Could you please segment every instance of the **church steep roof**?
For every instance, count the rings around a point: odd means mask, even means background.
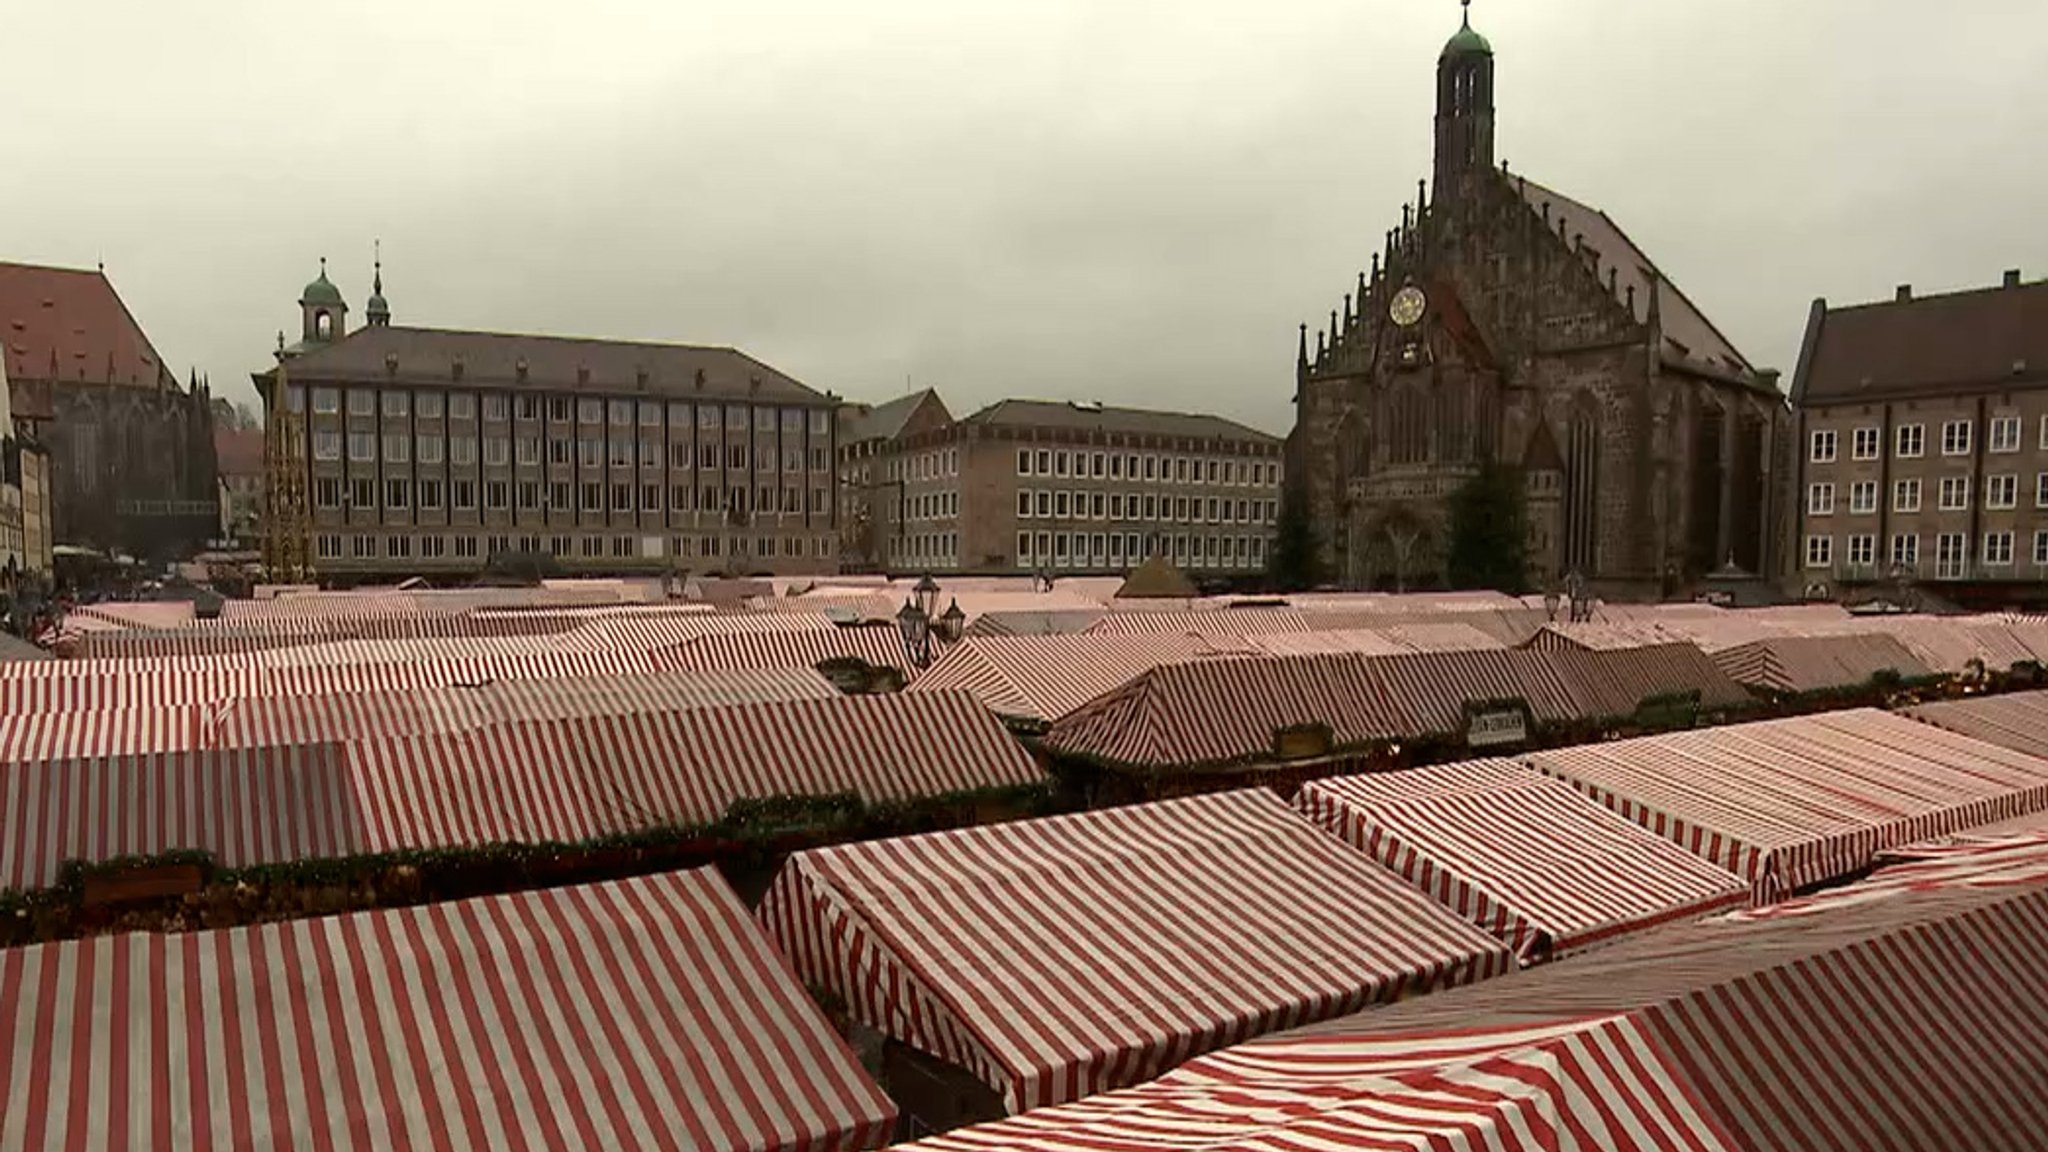
[[[0,262],[0,356],[5,356],[7,375],[17,383],[56,381],[177,388],[177,382],[103,272]]]
[[[841,441],[847,444],[879,439],[884,440],[893,439],[900,435],[916,412],[928,401],[937,402],[944,413],[944,405],[934,389],[926,388],[871,407],[867,406],[850,406],[842,410],[844,422]]]
[[[1532,209],[1540,211],[1547,203],[1552,227],[1560,225],[1567,242],[1577,236],[1597,254],[1603,275],[1608,267],[1616,269],[1616,301],[1626,304],[1631,287],[1634,291],[1634,312],[1637,323],[1647,322],[1653,283],[1657,288],[1665,346],[1661,352],[1668,363],[1725,374],[1755,376],[1755,368],[1607,213],[1533,181],[1517,178],[1514,183]]]

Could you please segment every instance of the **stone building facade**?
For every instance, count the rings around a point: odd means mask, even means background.
[[[1350,587],[1428,587],[1445,580],[1449,498],[1488,457],[1520,468],[1527,486],[1532,580],[1543,585],[1575,572],[1610,594],[1671,595],[1730,561],[1755,574],[1780,572],[1790,448],[1788,409],[1773,372],[1753,367],[1605,213],[1514,173],[1494,161],[1494,52],[1467,22],[1444,48],[1437,65],[1434,173],[1312,344],[1304,324],[1297,356],[1296,425],[1288,441],[1289,475],[1304,496],[1326,574]]]
[[[1978,607],[2048,607],[2048,349],[2048,281],[2027,282],[2013,269],[1994,287],[1921,296],[1903,284],[1890,300],[1836,307],[1814,300],[1792,389],[1798,422],[1798,531],[1792,545],[1799,589],[1827,596],[1913,596],[1908,586],[1926,583],[1943,599]]]
[[[195,376],[181,387],[102,272],[0,263],[0,347],[6,358],[14,420],[49,453],[50,529],[57,544],[78,545],[157,561],[191,556],[217,534],[219,515],[210,394]]]
[[[298,493],[291,507],[266,509],[265,532],[300,536],[314,576],[324,582],[349,583],[414,576],[474,578],[497,557],[544,556],[571,574],[824,574],[837,572],[835,395],[818,392],[735,349],[394,326],[378,270],[362,328],[346,330],[347,304],[323,269],[301,294],[302,339],[277,351],[279,366],[252,376],[266,407],[263,473],[274,490]]]
[[[852,537],[848,566],[900,573],[929,572],[1121,574],[1159,556],[1197,577],[1220,582],[1247,578],[1265,569],[1277,520],[1281,472],[1281,442],[1273,436],[1213,415],[1114,407],[1095,403],[1008,399],[955,421],[935,393],[925,391],[876,408],[859,422],[842,457],[842,486],[849,494],[848,520],[863,527]]]

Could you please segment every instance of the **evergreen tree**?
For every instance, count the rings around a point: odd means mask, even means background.
[[[1284,492],[1274,545],[1269,557],[1268,578],[1275,591],[1300,591],[1316,587],[1321,581],[1317,534],[1307,505],[1306,495],[1297,485],[1288,485]]]
[[[1487,459],[1474,476],[1453,495],[1450,510],[1450,537],[1447,563],[1449,582],[1456,589],[1490,589],[1518,596],[1527,591],[1527,520],[1524,482],[1519,470]]]

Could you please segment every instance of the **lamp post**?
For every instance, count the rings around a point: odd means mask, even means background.
[[[938,631],[941,638],[949,643],[958,642],[964,630],[965,614],[958,606],[956,598],[949,602],[949,607],[938,619]]]
[[[1586,591],[1583,579],[1577,571],[1573,570],[1567,577],[1566,593],[1569,600],[1569,609],[1570,619],[1573,623],[1590,621],[1591,613],[1591,600]]]
[[[929,630],[930,618],[914,603],[908,599],[897,615],[897,622],[906,651],[913,662],[920,668],[928,666],[930,662]]]
[[[916,606],[928,623],[937,617],[937,601],[940,594],[939,586],[927,571],[912,589]]]
[[[1553,584],[1545,593],[1543,597],[1543,602],[1549,622],[1553,624],[1556,622],[1561,601],[1561,597],[1557,587]]]

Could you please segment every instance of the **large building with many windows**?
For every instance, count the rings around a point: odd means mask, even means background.
[[[835,409],[839,401],[731,348],[655,344],[392,326],[379,272],[364,328],[345,333],[346,303],[323,269],[301,296],[303,339],[279,350],[279,366],[254,378],[274,418],[282,377],[288,441],[273,434],[266,447],[303,479],[298,527],[272,514],[266,530],[302,532],[315,575],[326,581],[482,571],[494,557],[534,553],[574,573],[800,574],[836,572],[839,548],[835,516]]]
[[[1921,296],[1902,285],[1891,300],[1838,308],[1814,301],[1793,386],[1801,444],[1799,459],[1798,583],[1811,592],[1834,594],[1921,581],[1938,582],[1944,598],[1979,605],[2042,603],[2048,574],[2048,281],[2025,282],[2012,270],[1998,287]]]
[[[1093,403],[1004,400],[956,421],[947,417],[935,394],[921,393],[871,410],[850,442],[841,464],[852,520],[866,527],[851,536],[847,565],[897,572],[1118,573],[1158,555],[1193,573],[1223,579],[1264,570],[1277,519],[1282,443],[1275,437],[1216,416],[1110,407]]]

